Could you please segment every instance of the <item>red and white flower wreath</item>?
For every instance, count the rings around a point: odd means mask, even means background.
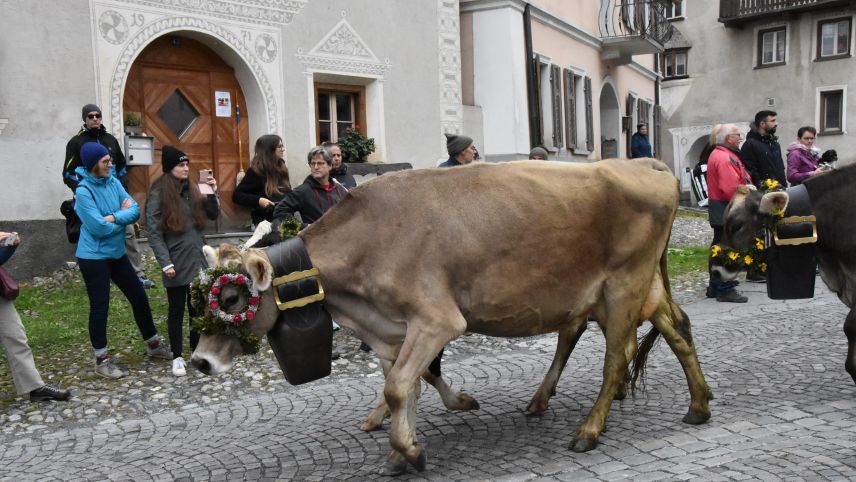
[[[208,306],[214,316],[224,321],[229,322],[236,326],[240,326],[245,321],[252,321],[255,317],[260,301],[258,290],[254,286],[251,280],[242,274],[230,273],[221,275],[214,280],[208,294]],[[239,313],[227,313],[220,308],[219,296],[223,286],[229,284],[233,284],[246,289],[249,295],[247,308]]]

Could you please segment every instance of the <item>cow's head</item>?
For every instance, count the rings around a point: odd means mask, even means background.
[[[242,271],[248,275],[254,287],[258,290],[261,300],[254,319],[243,322],[251,332],[260,338],[271,329],[277,318],[278,312],[271,290],[272,268],[268,259],[263,251],[254,249],[242,251],[231,245],[223,244],[218,248],[204,247],[205,257],[211,267],[221,266]],[[233,364],[233,358],[244,353],[241,343],[238,338],[221,334],[202,334],[198,344],[191,357],[192,365],[205,374],[217,374],[230,370]],[[245,291],[231,284],[225,284],[217,296],[220,310],[231,314],[243,312],[250,302]]]
[[[784,192],[772,192],[764,194],[740,185],[726,208],[724,215],[724,226],[722,246],[745,252],[755,241],[755,237],[764,227],[769,225],[774,217],[784,212],[788,202],[788,195]],[[711,267],[711,275],[725,282],[734,279],[741,270],[730,269],[716,262],[714,257]]]

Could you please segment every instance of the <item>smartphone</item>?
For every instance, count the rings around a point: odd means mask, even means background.
[[[213,176],[213,171],[209,169],[203,169],[199,171],[199,181],[197,181],[201,184],[207,184],[208,180]]]

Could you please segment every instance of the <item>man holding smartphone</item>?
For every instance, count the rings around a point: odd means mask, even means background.
[[[88,104],[82,107],[82,119],[84,123],[78,133],[67,144],[63,172],[63,181],[74,193],[79,182],[75,169],[81,166],[80,155],[80,148],[87,142],[96,142],[107,148],[112,160],[114,170],[113,174],[127,189],[127,174],[126,161],[117,138],[108,133],[102,122],[102,111],[97,105]],[[147,278],[143,270],[142,260],[133,225],[127,225],[125,233],[125,239],[126,253],[143,287],[147,289],[156,286],[153,282]]]

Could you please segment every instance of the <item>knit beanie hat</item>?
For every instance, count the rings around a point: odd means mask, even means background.
[[[535,147],[530,151],[529,155],[529,159],[532,159],[537,156],[544,160],[548,160],[548,154],[546,150],[542,147],[538,146],[539,147]]]
[[[106,155],[110,155],[106,147],[96,142],[85,142],[80,149],[80,160],[83,166],[87,171],[91,171],[93,166],[102,158]]]
[[[97,105],[93,104],[88,104],[82,107],[82,119],[85,120],[87,119],[87,115],[92,112],[97,112],[99,115],[103,113],[102,112],[101,110]]]
[[[178,149],[172,146],[167,146],[162,147],[162,168],[164,173],[168,173],[178,164],[185,161],[189,162],[190,160],[188,156]]]
[[[463,135],[457,135],[446,133],[445,135],[447,139],[447,150],[450,157],[453,157],[463,151],[468,147],[473,144],[473,139]]]

